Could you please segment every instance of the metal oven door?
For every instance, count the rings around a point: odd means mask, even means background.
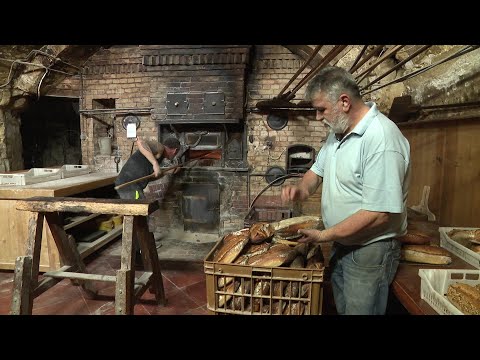
[[[223,144],[223,133],[221,132],[197,131],[199,132],[187,132],[184,134],[185,138],[185,144],[189,146],[193,150],[210,150],[221,149]]]

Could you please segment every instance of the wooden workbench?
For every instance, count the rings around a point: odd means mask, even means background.
[[[70,196],[114,184],[117,173],[91,173],[69,178],[22,186],[0,185],[0,238],[0,269],[14,269],[15,259],[19,256],[24,255],[28,231],[27,226],[27,212],[16,210],[16,200],[37,196],[60,197]],[[42,249],[40,259],[40,271],[54,270],[60,268],[60,261],[59,254],[48,226],[43,227]],[[121,228],[112,230],[102,241],[102,245],[121,234]],[[85,257],[99,247],[99,242],[88,246],[83,245],[82,253]]]
[[[438,315],[438,313],[425,301],[421,299],[420,291],[421,283],[421,279],[418,274],[419,269],[476,269],[455,255],[451,253],[452,263],[448,265],[436,265],[418,264],[403,262],[400,263],[394,280],[391,286],[392,292],[409,313],[413,315]]]

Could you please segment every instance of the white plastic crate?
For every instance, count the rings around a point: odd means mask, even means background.
[[[45,168],[33,168],[24,173],[4,174],[0,174],[0,185],[13,185],[17,186],[26,185],[55,180],[61,179],[61,172],[59,168],[55,169]]]
[[[61,177],[62,179],[87,174],[91,172],[89,165],[63,165],[60,170],[61,170]]]
[[[419,275],[421,279],[421,299],[425,300],[439,315],[465,315],[451,303],[446,296],[449,285],[458,282],[474,286],[480,283],[480,270],[471,270],[459,269],[455,270],[435,269],[419,269]]]
[[[468,263],[475,267],[480,269],[480,254],[476,253],[463,245],[452,239],[448,236],[448,232],[454,229],[467,230],[475,230],[479,228],[459,227],[439,227],[440,237],[440,246],[450,251]]]

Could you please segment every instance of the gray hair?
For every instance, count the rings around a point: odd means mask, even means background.
[[[315,94],[322,92],[326,94],[327,99],[333,102],[343,93],[347,93],[352,98],[362,99],[361,98],[359,87],[354,78],[349,72],[342,68],[334,66],[330,66],[322,69],[319,72],[308,84],[306,89],[305,96],[307,101],[311,101]]]
[[[177,138],[173,137],[168,137],[170,138],[165,139],[162,144],[167,147],[171,149],[180,149],[181,146],[179,141]]]

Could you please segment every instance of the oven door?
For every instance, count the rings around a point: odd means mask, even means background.
[[[191,150],[213,150],[222,148],[223,140],[223,132],[217,132],[200,131],[196,132],[185,132],[185,144],[189,146]]]

